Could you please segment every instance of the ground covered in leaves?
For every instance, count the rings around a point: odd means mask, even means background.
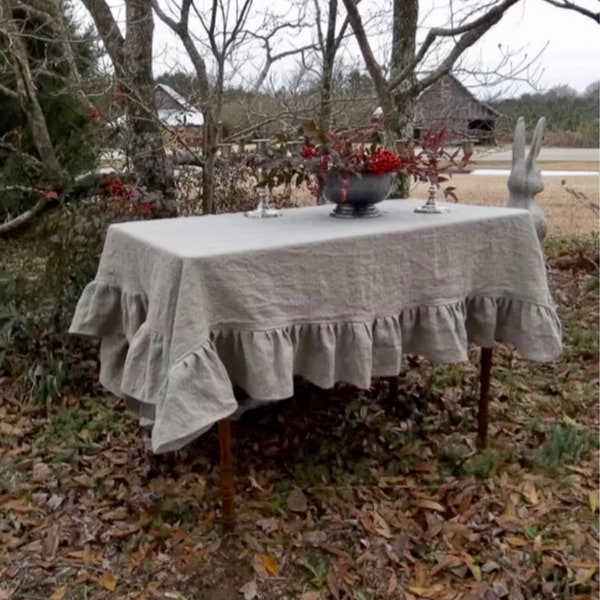
[[[550,244],[550,281],[565,329],[563,359],[551,364],[528,363],[504,346],[496,350],[492,389],[490,447],[480,452],[474,446],[477,385],[477,350],[469,364],[439,366],[409,356],[397,399],[389,401],[387,381],[374,381],[371,389],[363,392],[342,384],[327,393],[299,380],[294,398],[246,415],[234,428],[237,481],[237,529],[225,535],[219,525],[218,448],[214,430],[175,456],[156,458],[146,452],[147,432],[113,399],[94,387],[49,394],[45,401],[22,396],[7,376],[0,383],[0,600],[164,599],[195,600],[336,600],[415,599],[458,600],[598,597],[598,273],[575,243],[556,240]]]

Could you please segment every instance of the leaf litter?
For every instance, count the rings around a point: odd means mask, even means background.
[[[231,599],[373,600],[381,598],[455,600],[510,598],[589,598],[598,596],[598,341],[584,332],[597,329],[598,301],[587,272],[550,270],[550,280],[565,329],[565,357],[547,366],[523,361],[508,347],[495,351],[489,448],[477,453],[474,442],[477,383],[476,348],[470,364],[441,366],[408,356],[409,368],[399,381],[399,398],[389,402],[387,380],[375,380],[371,389],[363,392],[342,384],[326,392],[298,379],[294,399],[247,414],[235,427],[237,529],[225,535],[219,527],[218,445],[215,430],[171,457],[152,457],[144,450],[147,434],[111,397],[68,394],[50,407],[33,405],[0,390],[0,598],[9,600],[130,598]]]

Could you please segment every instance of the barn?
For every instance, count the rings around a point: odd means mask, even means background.
[[[168,127],[183,127],[189,130],[199,129],[203,126],[204,120],[202,112],[190,103],[180,94],[166,84],[159,83],[155,87],[154,93],[155,103],[159,120]]]
[[[477,143],[495,143],[496,121],[501,114],[485,103],[476,98],[470,91],[451,74],[446,74],[422,93],[418,99],[415,114],[415,128],[414,133],[415,139],[419,140],[427,130],[435,130],[444,129],[450,132],[452,138],[456,140],[471,140]]]

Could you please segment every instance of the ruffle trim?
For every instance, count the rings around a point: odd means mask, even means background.
[[[358,322],[297,323],[278,328],[257,330],[217,329],[182,359],[170,365],[170,342],[146,323],[147,300],[143,294],[101,282],[92,282],[86,288],[78,304],[69,333],[101,337],[101,383],[114,394],[139,401],[141,418],[153,423],[152,448],[157,453],[178,449],[210,428],[215,422],[236,412],[239,407],[233,393],[233,384],[242,387],[251,397],[266,401],[287,398],[293,396],[293,375],[300,375],[320,387],[328,388],[341,381],[368,389],[373,376],[394,376],[401,371],[402,354],[417,354],[436,362],[451,363],[468,360],[468,342],[490,348],[496,340],[513,345],[524,358],[537,361],[550,361],[558,358],[562,350],[560,322],[554,309],[516,298],[477,296],[442,305],[410,307],[395,315]]]

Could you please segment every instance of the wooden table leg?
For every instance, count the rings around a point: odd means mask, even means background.
[[[481,348],[480,373],[480,391],[478,407],[478,423],[477,444],[479,448],[485,448],[487,445],[487,441],[489,418],[489,392],[491,375],[492,359],[492,348]]]
[[[220,452],[220,483],[222,498],[222,521],[224,529],[229,531],[233,529],[235,524],[234,501],[234,493],[233,462],[231,446],[231,421],[228,417],[218,422],[218,428]]]

